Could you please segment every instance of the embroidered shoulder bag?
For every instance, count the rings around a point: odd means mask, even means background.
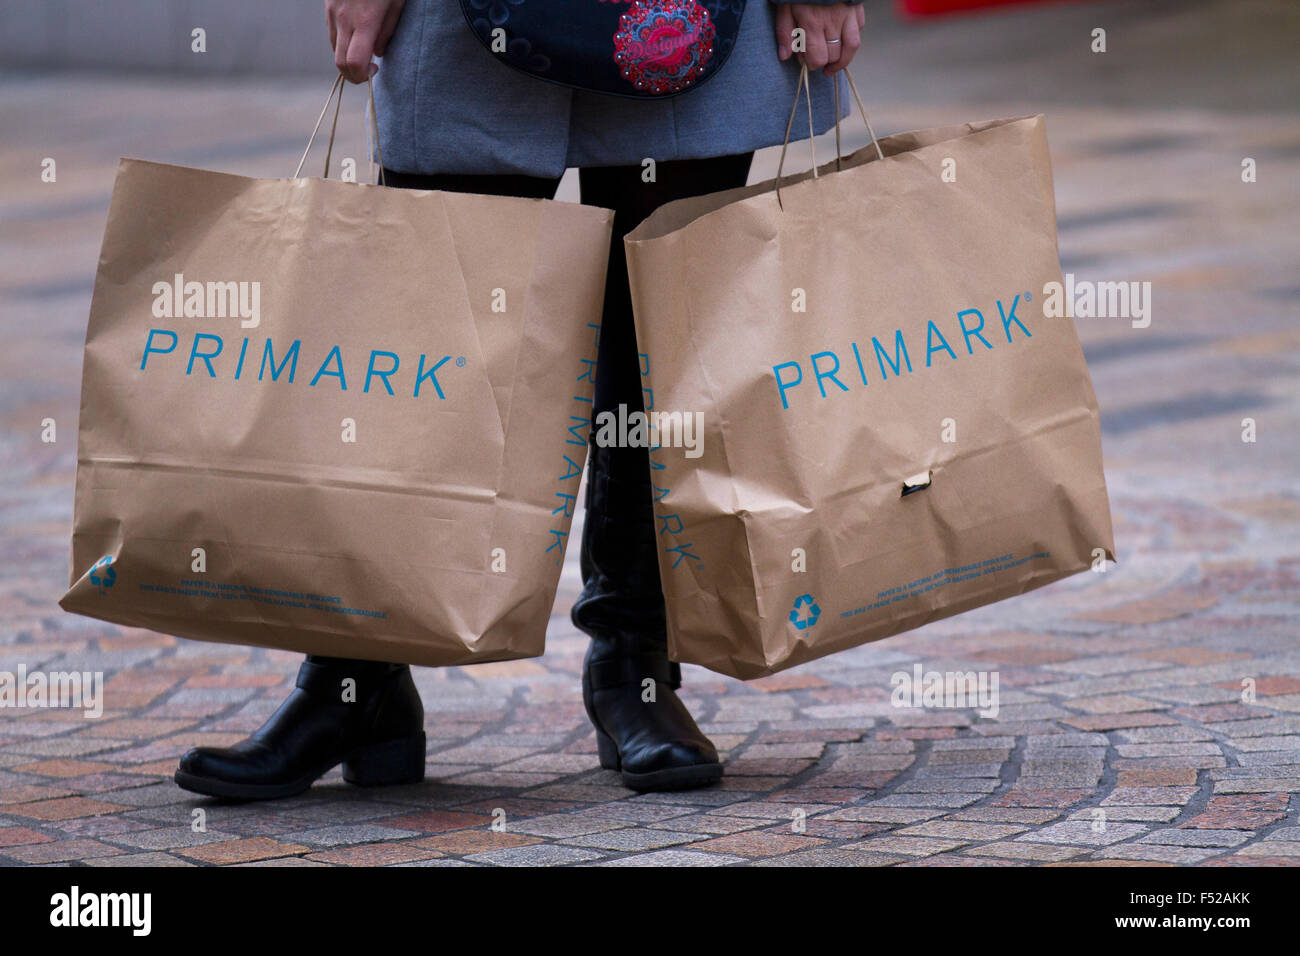
[[[459,0],[467,22],[484,46],[504,63],[527,74],[559,84],[590,91],[635,98],[669,97],[695,88],[717,72],[733,50],[746,0]]]

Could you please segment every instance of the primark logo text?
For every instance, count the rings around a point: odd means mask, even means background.
[[[1016,312],[1023,295],[1018,294],[1008,303],[996,299],[997,319],[976,308],[962,309],[942,327],[931,319],[923,331],[906,335],[900,327],[883,340],[873,335],[868,343],[849,342],[849,352],[828,350],[810,354],[807,367],[798,359],[776,363],[772,369],[782,408],[788,410],[791,394],[794,389],[814,384],[821,398],[851,390],[850,386],[865,387],[878,375],[878,381],[884,383],[914,372],[914,362],[929,368],[935,363],[944,363],[979,354],[1032,338],[1032,334]]]
[[[123,927],[130,928],[134,936],[148,936],[151,931],[151,917],[152,899],[150,893],[82,893],[77,885],[73,885],[68,893],[56,893],[51,898],[50,926],[61,928],[96,928]]]
[[[446,397],[437,371],[452,358],[449,354],[435,359],[421,352],[416,363],[409,360],[404,364],[398,353],[377,349],[345,352],[340,345],[317,349],[304,349],[301,338],[277,345],[270,337],[250,348],[251,339],[246,336],[228,348],[225,337],[207,332],[186,333],[189,348],[178,352],[182,334],[168,329],[149,328],[141,355],[140,372],[166,369],[175,374],[212,378],[228,377],[235,381],[279,382],[282,376],[288,385],[307,380],[307,386],[334,385],[343,393],[360,384],[363,394],[382,391],[391,397],[401,392],[415,398],[435,393],[440,400]],[[300,375],[300,359],[304,359],[304,374]]]
[[[150,328],[146,335],[139,368],[143,372],[162,370],[177,373],[183,367],[185,375],[211,378],[226,377],[236,381],[255,380],[295,384],[306,378],[309,387],[334,384],[342,392],[356,389],[359,382],[363,395],[381,391],[392,397],[402,391],[414,398],[435,393],[440,400],[446,397],[437,372],[452,356],[407,358],[405,364],[397,353],[381,349],[345,349],[339,345],[304,348],[302,339],[274,340],[269,335],[260,342],[222,332]],[[154,282],[152,314],[155,319],[212,319],[239,318],[241,328],[254,329],[260,325],[261,286],[259,281],[192,281],[177,272],[170,281]],[[463,366],[466,360],[458,358],[455,365]],[[300,377],[300,358],[305,366]]]

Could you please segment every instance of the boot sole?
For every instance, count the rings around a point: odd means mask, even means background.
[[[280,799],[298,795],[308,790],[313,782],[337,764],[288,784],[243,784],[187,773],[179,770],[174,773],[174,782],[184,790],[206,796],[239,800],[267,800]]]
[[[681,767],[671,767],[644,773],[635,773],[623,770],[617,746],[610,737],[597,727],[596,731],[599,763],[603,769],[619,771],[624,785],[639,792],[688,790],[710,785],[720,780],[724,774],[722,764],[697,764]]]
[[[192,774],[177,769],[173,781],[182,789],[203,795],[236,800],[274,800],[298,795],[309,789],[313,783],[336,766],[342,763],[345,782],[358,786],[389,786],[418,783],[425,778],[426,735],[422,732],[415,736],[376,743],[360,748],[339,761],[334,761],[319,769],[287,783],[277,784],[239,783],[218,778]]]
[[[723,775],[723,769],[721,765],[703,764],[679,768],[671,768],[640,774],[621,771],[621,777],[624,785],[639,792],[675,791],[693,789],[710,785],[720,781]]]

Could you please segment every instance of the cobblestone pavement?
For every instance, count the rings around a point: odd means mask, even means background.
[[[506,865],[510,864],[823,865],[1295,864],[1300,858],[1300,488],[1297,483],[1300,140],[1294,72],[1277,37],[1296,36],[1285,3],[1193,4],[1088,4],[907,28],[882,23],[857,75],[888,131],[1041,109],[1047,114],[1058,188],[1063,266],[1083,278],[1152,281],[1155,317],[1145,330],[1121,320],[1078,320],[1099,395],[1120,565],[747,685],[686,666],[685,699],[724,755],[727,777],[716,789],[636,797],[598,765],[577,682],[584,642],[564,615],[577,590],[576,553],[570,555],[543,659],[415,672],[427,708],[428,778],[421,786],[353,790],[335,771],[303,797],[252,806],[199,800],[170,782],[178,755],[193,744],[228,745],[257,727],[288,692],[299,660],[293,654],[191,642],[62,614],[55,604],[66,582],[81,339],[116,156],[126,154],[259,175],[288,174],[328,83],[55,77],[0,77],[6,132],[0,151],[0,301],[4,314],[0,388],[3,560],[0,572],[0,670],[104,670],[108,710],[95,721],[64,710],[0,711],[0,863],[58,865]],[[999,713],[891,707],[889,676],[920,663],[927,671],[996,670],[1002,687]],[[1109,23],[1110,59],[1087,59],[1086,34]],[[43,156],[58,160],[58,183],[42,185],[36,173]],[[1242,158],[1257,160],[1258,182],[1241,183]],[[44,418],[57,420],[57,442],[39,441]],[[1242,442],[1242,418],[1255,419],[1258,441]],[[191,828],[195,808],[206,810],[206,833]]]

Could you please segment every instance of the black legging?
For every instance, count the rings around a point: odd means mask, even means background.
[[[747,153],[712,158],[658,162],[654,182],[644,182],[642,165],[585,168],[578,171],[582,202],[615,210],[598,350],[593,415],[625,404],[631,412],[643,409],[640,373],[623,237],[662,204],[673,200],[743,186],[747,180],[753,154]],[[560,179],[520,175],[462,174],[418,175],[385,170],[385,183],[394,187],[553,199]]]

